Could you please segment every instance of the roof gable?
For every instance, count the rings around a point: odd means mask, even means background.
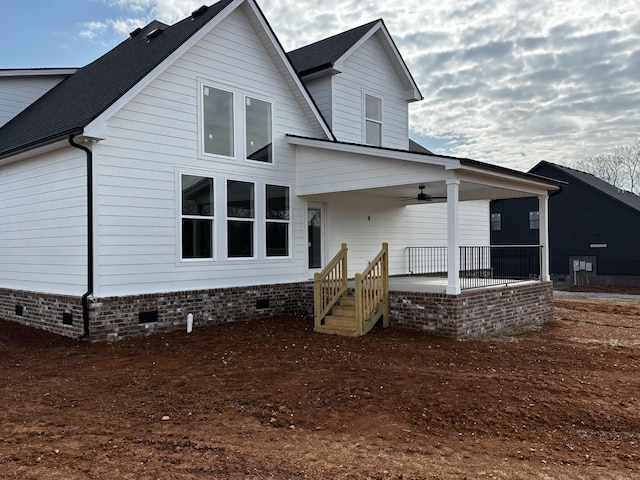
[[[640,196],[628,191],[623,190],[610,184],[603,180],[591,174],[560,165],[551,163],[546,161],[541,161],[529,171],[532,173],[536,173],[541,170],[546,168],[550,168],[561,172],[565,175],[570,177],[596,191],[639,212],[640,212]]]
[[[288,56],[297,72],[302,77],[308,77],[325,72],[338,73],[342,70],[345,60],[365,42],[374,35],[380,35],[383,47],[407,91],[408,100],[418,101],[423,98],[397,47],[393,41],[383,21],[380,19],[289,52]]]
[[[196,34],[213,21],[217,20],[244,3],[249,4],[263,28],[264,38],[269,40],[274,51],[282,56],[284,68],[288,69],[291,77],[290,85],[298,88],[300,98],[304,100],[328,137],[333,138],[331,133],[291,65],[262,13],[253,0],[222,0],[208,7],[203,6],[188,17],[170,26],[157,21],[152,22],[143,28],[134,30],[127,39],[98,59],[77,71],[23,111],[0,129],[0,159],[40,146],[62,140],[69,136],[92,130],[100,131],[99,121],[116,109],[138,88],[152,79],[152,72],[159,73],[163,64],[190,41],[195,41]]]

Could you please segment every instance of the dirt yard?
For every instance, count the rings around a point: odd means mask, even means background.
[[[555,321],[530,332],[479,341],[456,341],[395,329],[379,330],[357,339],[314,334],[310,318],[292,317],[198,329],[107,344],[81,343],[0,320],[0,479],[290,479],[640,479],[640,305],[636,303],[562,299],[555,303]]]

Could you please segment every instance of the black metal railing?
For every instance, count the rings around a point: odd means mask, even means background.
[[[461,246],[459,250],[460,268],[459,272],[461,290],[486,286],[506,284],[540,279],[541,251],[541,245],[502,245],[500,246]],[[407,247],[407,254],[408,270],[411,275],[420,275],[436,277],[446,277],[448,269],[448,247],[435,246],[433,247]]]

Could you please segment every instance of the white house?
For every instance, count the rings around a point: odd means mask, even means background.
[[[70,336],[110,339],[152,331],[182,328],[190,312],[198,324],[211,324],[309,309],[312,297],[308,281],[347,243],[349,250],[349,277],[364,269],[387,242],[390,275],[407,275],[407,246],[446,245],[452,253],[462,245],[489,246],[489,199],[536,196],[540,199],[540,244],[545,247],[547,191],[558,188],[552,180],[467,159],[438,156],[409,144],[408,104],[423,97],[381,19],[286,54],[255,0],[222,0],[171,26],[155,22],[135,31],[117,47],[84,68],[52,71],[35,82],[38,71],[0,70],[0,252],[0,316]],[[446,295],[461,299],[459,255],[448,255]],[[30,92],[26,101],[9,105],[11,87]],[[544,258],[541,277],[547,299],[550,286]],[[431,202],[410,202],[422,191]]]

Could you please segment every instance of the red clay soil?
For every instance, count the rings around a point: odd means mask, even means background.
[[[455,341],[397,329],[377,330],[359,339],[313,334],[311,320],[303,316],[238,323],[112,343],[82,343],[0,320],[0,479],[292,479],[625,479],[640,478],[640,304],[561,299],[555,302],[555,320],[539,329],[477,341]]]

